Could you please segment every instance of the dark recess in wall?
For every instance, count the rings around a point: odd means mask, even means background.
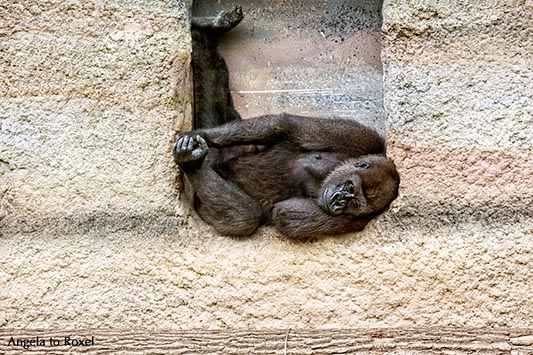
[[[323,0],[301,1],[270,1],[249,0],[237,2],[243,7],[245,17],[242,23],[225,37],[220,46],[220,51],[225,58],[230,71],[230,84],[236,108],[244,118],[253,117],[263,114],[285,112],[310,116],[352,118],[371,126],[384,135],[385,130],[383,106],[380,30],[382,21],[381,10],[381,1]],[[193,4],[193,16],[211,16],[223,9],[232,9],[237,3],[225,0],[217,1],[195,0]]]

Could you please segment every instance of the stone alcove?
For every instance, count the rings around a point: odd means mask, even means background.
[[[306,116],[353,118],[376,129],[381,133],[386,133],[384,123],[380,32],[382,19],[380,1],[321,0],[281,2],[267,2],[255,0],[240,1],[245,17],[239,26],[224,37],[219,48],[228,65],[230,73],[230,84],[235,105],[244,119],[265,114],[286,112]],[[215,2],[198,0],[193,2],[192,16],[212,16],[222,9],[232,9],[236,4],[231,1]]]

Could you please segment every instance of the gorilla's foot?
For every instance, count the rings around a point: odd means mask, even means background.
[[[189,135],[185,135],[180,137],[178,141],[174,146],[173,152],[174,158],[175,163],[181,166],[181,167],[201,164],[204,158],[208,152],[208,148],[207,144],[203,138],[198,135],[195,137]]]
[[[233,11],[225,11],[223,10],[218,13],[216,17],[212,18],[197,18],[193,19],[193,26],[199,29],[217,33],[223,33],[229,31],[238,25],[242,21],[243,17],[242,7],[238,4]]]
[[[242,7],[239,5],[237,5],[234,10],[229,12],[225,11],[221,11],[215,18],[213,22],[213,29],[217,29],[224,32],[231,30],[235,27],[242,21],[243,17]]]

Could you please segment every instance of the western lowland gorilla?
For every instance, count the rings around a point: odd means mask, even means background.
[[[217,53],[217,41],[221,35],[235,27],[243,19],[242,8],[238,6],[232,11],[219,13],[215,18],[195,18],[192,23],[195,108],[195,130],[182,133],[174,147],[174,158],[194,190],[194,207],[202,219],[224,235],[242,237],[251,235],[261,224],[272,224],[281,234],[294,239],[307,239],[322,235],[331,235],[362,230],[370,220],[385,211],[398,194],[399,176],[393,162],[386,157],[384,139],[375,131],[353,120],[345,119],[325,119],[287,114],[267,115],[243,120],[234,108],[228,85],[228,70],[223,58]]]

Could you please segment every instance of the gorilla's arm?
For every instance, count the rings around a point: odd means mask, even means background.
[[[219,153],[215,148],[209,149],[205,141],[200,137],[184,136],[178,140],[174,148],[174,157],[175,161],[185,173],[186,180],[191,184],[194,191],[194,206],[201,218],[216,229],[221,234],[240,237],[247,236],[253,233],[259,225],[262,217],[262,212],[258,202],[232,182],[223,178],[213,169],[212,165],[216,165]]]
[[[197,130],[190,133],[194,135],[198,134],[206,140],[209,146],[218,147],[249,144],[264,145],[271,145],[282,140],[288,141],[304,150],[315,151],[324,151],[345,153],[351,156],[357,156],[369,154],[383,154],[385,150],[384,139],[375,131],[353,120],[343,119],[332,119],[305,117],[286,114],[279,115],[268,115],[246,120],[234,121],[221,126]]]
[[[315,200],[302,198],[292,198],[275,204],[273,211],[272,221],[277,230],[284,235],[293,239],[308,239],[323,235],[328,235],[341,234],[363,230],[370,218],[366,219],[362,218],[357,219],[349,215],[343,215],[334,217],[325,213],[317,204]]]
[[[210,128],[196,130],[190,133],[193,135],[199,135],[204,138],[210,147],[225,147],[237,145],[245,145],[249,144],[256,145],[268,145],[287,137],[294,129],[292,120],[280,115],[265,115],[253,119],[232,121],[226,124]]]

